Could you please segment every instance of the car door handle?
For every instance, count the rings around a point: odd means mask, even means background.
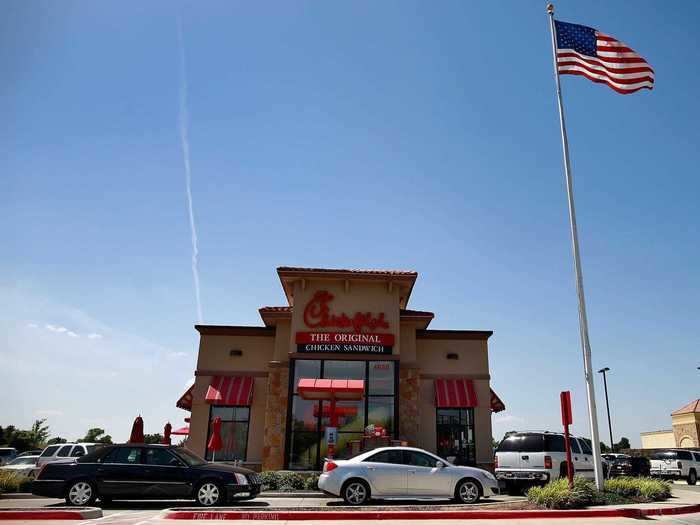
[[[529,456],[525,455],[526,456],[521,456],[521,459],[525,460],[529,460]]]
[[[368,470],[372,471],[376,470],[376,467],[367,467]]]
[[[412,469],[407,471],[410,473],[416,473],[416,470],[414,469]]]

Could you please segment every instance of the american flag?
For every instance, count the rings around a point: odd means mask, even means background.
[[[555,21],[558,73],[563,74],[581,75],[597,83],[604,83],[619,93],[628,94],[644,88],[652,89],[654,84],[654,72],[650,65],[635,51],[616,39],[592,28],[577,24]]]

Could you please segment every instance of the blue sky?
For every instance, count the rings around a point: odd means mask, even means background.
[[[100,426],[117,439],[127,438],[134,415],[142,413],[150,433],[187,415],[173,406],[194,370],[198,342],[184,171],[178,124],[180,82],[176,16],[182,14],[187,73],[194,213],[199,235],[201,295],[205,323],[259,325],[258,306],[284,304],[276,265],[414,269],[420,273],[410,306],[436,312],[433,328],[494,329],[490,345],[492,383],[509,408],[493,420],[495,437],[510,429],[559,429],[558,392],[572,389],[576,432],[587,435],[585,395],[548,23],[544,2],[116,2],[6,2],[0,29],[0,172],[2,177],[0,237],[0,327],[0,382],[11,396],[0,414],[0,424],[29,425],[35,417],[46,417],[54,432],[68,438],[80,437],[89,426]],[[598,28],[632,46],[656,68],[656,90],[625,96],[576,76],[562,79],[569,128],[594,367],[608,366],[614,431],[639,445],[639,432],[670,427],[670,412],[700,395],[698,235],[700,220],[698,67],[697,3],[591,2],[557,2],[557,18]],[[607,436],[601,383],[597,383],[602,436]]]

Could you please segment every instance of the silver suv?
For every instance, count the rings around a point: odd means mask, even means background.
[[[66,443],[47,446],[41,453],[37,462],[37,469],[41,468],[44,464],[54,462],[68,462],[73,461],[77,458],[87,454],[91,452],[101,445],[92,443]]]
[[[495,467],[496,477],[504,482],[507,491],[512,494],[520,493],[524,488],[534,485],[544,484],[551,480],[567,476],[565,444],[564,434],[551,432],[518,432],[510,435],[502,440],[497,449],[495,459]],[[594,463],[590,440],[578,437],[569,436],[574,474],[594,479]]]

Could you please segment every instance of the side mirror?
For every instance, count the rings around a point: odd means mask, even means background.
[[[435,466],[437,468],[443,468],[447,465],[441,461],[436,461]]]
[[[175,458],[171,459],[169,463],[171,467],[172,466],[181,466],[180,462],[176,459]]]

